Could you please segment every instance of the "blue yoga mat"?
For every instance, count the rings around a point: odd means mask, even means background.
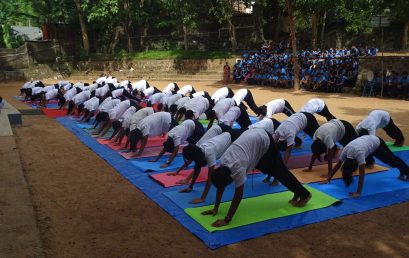
[[[53,109],[57,109],[59,108],[58,104],[54,104],[54,103],[52,104],[48,104],[47,103],[46,108]],[[39,106],[35,104],[31,105],[32,108],[39,108]]]
[[[282,231],[343,216],[349,215],[395,204],[407,201],[409,200],[409,189],[398,190],[365,196],[359,198],[347,199],[343,200],[342,204],[291,216],[266,221],[232,229],[210,233],[192,219],[175,203],[165,196],[165,193],[175,191],[176,188],[164,188],[149,178],[148,174],[138,170],[128,160],[124,159],[117,153],[106,146],[99,144],[83,130],[77,127],[73,121],[64,117],[62,118],[56,118],[58,122],[74,134],[86,145],[103,159],[105,160],[126,179],[139,189],[186,228],[204,242],[209,248],[214,249],[241,241],[258,237],[268,234]],[[409,157],[409,150],[406,154],[401,153],[397,156],[404,157]],[[407,163],[409,159],[405,159]]]
[[[387,171],[368,174],[365,176],[363,190],[360,196],[365,196],[394,191],[404,189],[409,189],[409,182],[398,180],[397,178],[399,175],[399,170],[395,169],[390,169],[392,170]],[[354,176],[354,182],[347,188],[343,183],[342,179],[338,179],[332,180],[330,184],[325,184],[313,183],[309,185],[316,189],[326,193],[338,199],[346,199],[350,198],[348,194],[357,190],[358,180],[358,176]]]
[[[171,200],[182,209],[209,205],[215,203],[216,193],[216,188],[212,186],[204,203],[196,204],[191,204],[189,203],[192,199],[199,198],[201,195],[205,185],[205,183],[195,184],[194,190],[189,193],[179,193],[179,190],[184,188],[188,186],[179,187],[175,190],[163,194]],[[256,174],[252,175],[248,175],[248,179],[245,184],[244,194],[244,198],[253,197],[273,193],[285,191],[288,190],[282,185],[276,186],[272,186],[268,183],[264,183],[261,181],[265,178],[265,174]],[[225,190],[222,200],[222,202],[231,201],[233,198],[235,189],[234,184],[230,184]]]
[[[82,123],[76,122],[76,124],[79,128],[84,129],[92,129],[94,126],[92,124],[86,123]]]
[[[183,158],[181,154],[178,154],[175,158],[173,162],[166,168],[160,168],[160,165],[168,161],[168,156],[163,156],[156,162],[150,162],[148,161],[156,157],[153,157],[148,158],[134,159],[130,160],[131,164],[138,170],[144,172],[157,172],[170,171],[174,171],[181,167],[184,163],[184,162]],[[192,167],[192,163],[191,166],[189,167]]]

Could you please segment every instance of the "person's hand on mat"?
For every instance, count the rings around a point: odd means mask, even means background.
[[[312,172],[312,168],[307,168],[305,169],[301,170],[304,172]]]
[[[212,209],[212,210],[203,211],[201,214],[202,215],[206,215],[204,216],[209,215],[215,216],[217,214],[217,210]]]
[[[193,199],[190,203],[191,204],[198,204],[204,202],[204,199],[200,198],[195,198],[197,199]]]
[[[162,168],[167,168],[169,165],[169,163],[167,162],[163,164],[159,167]]]
[[[192,188],[188,187],[179,191],[181,193],[188,193],[192,191]]]
[[[349,196],[355,198],[360,196],[360,193],[358,192],[351,192],[350,191]]]
[[[230,223],[223,219],[223,220],[218,219],[220,220],[216,220],[212,225],[214,227],[220,227],[225,226],[229,224]]]
[[[165,175],[170,176],[175,176],[178,174],[174,172],[169,172],[171,173],[168,173]]]

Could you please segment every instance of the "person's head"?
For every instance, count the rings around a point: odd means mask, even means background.
[[[231,176],[231,170],[227,167],[222,165],[222,166],[219,167],[215,169],[211,176],[211,180],[213,185],[217,188],[224,188],[228,185],[233,182],[233,180]]]
[[[213,109],[209,109],[205,111],[206,117],[208,120],[215,119],[217,119],[215,111]]]
[[[158,111],[162,111],[164,109],[164,105],[162,103],[158,103],[157,108]]]
[[[84,107],[84,106],[83,102],[82,104],[78,105],[77,110],[78,114],[79,114],[83,111]]]
[[[277,144],[277,148],[281,151],[286,151],[287,147],[287,141],[285,140],[280,140],[282,141],[278,141]]]
[[[266,116],[267,112],[267,107],[264,105],[260,106],[258,107],[259,113],[259,115]]]
[[[183,116],[184,114],[185,116],[186,111],[187,111],[185,107],[180,108],[177,112],[178,114]]]
[[[96,92],[94,89],[92,92],[91,90],[90,98],[91,98],[95,97],[96,93]]]
[[[177,111],[177,105],[176,104],[172,104],[169,108],[169,110],[171,114],[175,114]]]
[[[359,136],[369,135],[369,131],[366,129],[360,128],[362,129],[357,130],[358,136],[361,137]]]
[[[351,185],[353,181],[353,172],[357,170],[358,166],[358,162],[354,159],[347,158],[344,162],[341,168],[342,173],[342,177],[344,182],[347,187]]]
[[[175,147],[173,139],[170,137],[168,137],[166,141],[163,143],[163,147],[165,151],[171,153],[173,152]]]
[[[185,114],[185,119],[194,119],[194,112],[191,110],[187,110]]]
[[[117,120],[112,123],[112,127],[114,130],[115,131],[119,130],[122,126],[122,123],[119,121]]]
[[[317,155],[319,161],[321,161],[321,159],[320,155],[326,153],[327,148],[325,144],[320,139],[315,139],[311,145],[311,150],[313,154]]]

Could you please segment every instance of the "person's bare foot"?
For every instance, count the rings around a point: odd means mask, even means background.
[[[280,184],[279,181],[274,179],[270,184],[270,186],[278,186]]]
[[[303,199],[301,199],[292,206],[299,207],[304,207],[312,197],[312,196],[310,193],[309,196]]]
[[[263,179],[262,182],[265,183],[269,183],[270,179],[271,178],[267,177]]]
[[[298,201],[299,199],[299,197],[294,194],[293,198],[287,202],[294,206]]]

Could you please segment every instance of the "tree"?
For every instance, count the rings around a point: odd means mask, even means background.
[[[216,17],[220,24],[227,23],[228,27],[230,43],[231,43],[232,51],[235,51],[237,48],[237,42],[236,38],[235,25],[234,25],[232,20],[234,13],[234,7],[233,9],[234,0],[214,0],[213,4],[209,11],[210,13]]]
[[[295,18],[293,14],[293,11],[292,0],[286,0],[285,3],[286,3],[286,7],[290,20],[290,28],[291,32],[290,33],[292,48],[292,57],[294,73],[294,87],[297,91],[298,90],[300,89],[299,78],[299,72],[298,55],[297,51],[296,34]]]
[[[82,4],[81,0],[73,0],[75,4],[78,14],[79,21],[80,25],[83,43],[83,47],[86,55],[88,56],[90,52],[90,48],[88,32],[85,15],[81,5]]]
[[[21,21],[25,17],[29,15],[21,11],[21,3],[18,1],[1,1],[0,4],[0,22],[2,34],[2,41],[6,48],[11,48],[13,47],[11,34],[11,25],[13,25]]]
[[[404,0],[391,0],[387,2],[386,3],[386,7],[390,7],[390,14],[392,17],[392,19],[403,24],[402,31],[402,36],[401,49],[404,50],[408,50],[409,48],[409,41],[408,43],[409,37],[409,6],[408,1]]]

